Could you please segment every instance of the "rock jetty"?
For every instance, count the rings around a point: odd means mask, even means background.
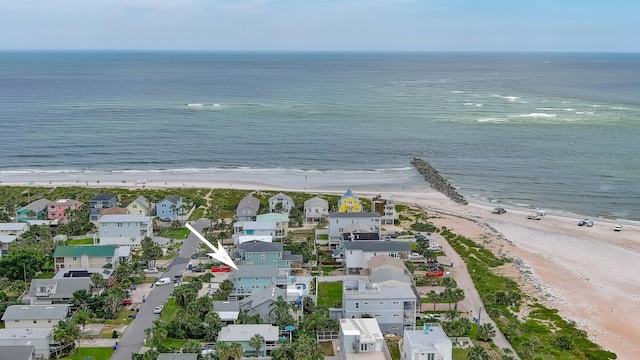
[[[417,158],[413,158],[411,163],[430,185],[435,190],[442,193],[455,202],[460,204],[467,205],[468,203],[461,194],[458,193],[455,189],[446,179],[442,177],[436,169],[424,160]]]

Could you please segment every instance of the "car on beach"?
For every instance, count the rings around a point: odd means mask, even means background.
[[[593,220],[586,218],[582,220],[581,219],[578,223],[578,226],[583,226],[592,227],[594,224]]]
[[[527,218],[531,220],[541,220],[541,217],[537,214],[529,214]]]
[[[496,207],[495,209],[494,207],[493,213],[496,214],[502,214],[506,213],[506,209],[505,209],[501,207]]]
[[[619,224],[615,226],[613,230],[617,232],[618,232],[622,230],[622,225]]]

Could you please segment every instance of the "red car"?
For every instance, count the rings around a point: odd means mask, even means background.
[[[126,299],[124,299],[122,303],[123,306],[127,306],[132,305],[132,299],[128,298]]]
[[[443,277],[445,274],[443,270],[437,270],[433,271],[427,271],[425,275],[427,278],[432,277]]]
[[[211,268],[211,272],[229,272],[233,269],[229,266],[215,266]]]

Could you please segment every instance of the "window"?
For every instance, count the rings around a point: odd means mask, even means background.
[[[401,303],[398,301],[393,301],[394,306],[395,305]]]
[[[18,319],[14,320],[14,322],[19,323],[20,321],[21,320],[16,320]]]
[[[399,329],[399,327],[397,326],[393,326],[392,329]]]
[[[360,308],[360,303],[358,302],[355,303],[355,308],[358,309]]]
[[[75,257],[72,257],[73,262],[74,261],[77,261],[77,257],[73,256]]]
[[[33,323],[36,324],[37,322],[36,318],[35,320],[34,318]]]
[[[369,302],[364,302],[364,305],[368,305],[371,303]]]
[[[252,253],[247,253],[247,258],[252,258]]]
[[[427,356],[427,360],[435,360],[435,354],[433,353],[428,353]]]
[[[50,319],[48,319],[48,323],[51,323],[53,321]]]
[[[380,317],[383,315],[379,314],[375,314],[374,317]]]
[[[386,303],[384,301],[379,301],[381,302],[378,304],[383,305]]]
[[[394,314],[393,317],[398,317],[401,315],[398,314]]]

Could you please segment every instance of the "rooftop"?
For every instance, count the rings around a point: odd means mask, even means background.
[[[0,347],[0,359],[24,360],[31,360],[34,353],[35,346],[31,345],[26,346],[4,346]]]
[[[197,360],[199,354],[195,353],[160,353],[156,359],[157,360]]]
[[[418,349],[422,352],[439,352],[444,348],[442,346],[451,348],[451,342],[447,335],[444,332],[440,324],[426,324],[421,329],[411,330],[405,329],[404,334],[404,338],[411,348]]]
[[[139,222],[149,222],[151,218],[140,214],[127,214],[123,215],[105,215],[101,217],[98,221],[100,223],[116,223],[120,222],[124,223]]]
[[[360,342],[372,343],[383,338],[382,334],[377,321],[375,318],[359,318],[355,319],[340,319],[340,329],[343,334],[350,335],[360,336]]]
[[[40,320],[51,319],[62,320],[66,318],[69,312],[69,305],[65,304],[61,305],[14,305],[8,306],[2,318],[3,321],[31,319]]]
[[[53,328],[14,328],[10,329],[0,329],[0,339],[46,339],[53,332]]]
[[[0,223],[0,231],[23,231],[28,225],[29,224],[23,223]]]
[[[271,277],[278,277],[278,270],[276,265],[239,265],[238,270],[232,273],[232,276],[237,279],[247,277],[256,277],[260,278]]]
[[[371,218],[371,217],[375,218],[379,218],[382,216],[377,212],[333,212],[329,214],[330,218]]]
[[[244,324],[242,325],[229,325],[221,329],[218,336],[218,341],[227,342],[248,342],[256,334],[262,335],[265,341],[278,341],[279,333],[278,327],[268,324]]]
[[[387,255],[378,255],[371,257],[368,261],[368,268],[372,272],[381,267],[394,268],[398,269],[400,272],[404,272],[406,270],[406,266],[402,260],[397,258],[391,257]]]
[[[116,198],[116,194],[99,194],[90,198],[90,201],[108,201],[113,199]]]
[[[307,200],[303,203],[305,208],[309,207],[318,206],[323,206],[328,207],[328,201],[320,197],[317,196]]]
[[[356,288],[349,288],[345,285],[344,294],[344,299],[369,299],[373,298],[378,299],[409,299],[413,300],[417,298],[417,295],[409,285],[401,286],[380,286],[376,283],[368,283],[366,288],[360,290]]]
[[[50,202],[50,200],[46,199],[41,199],[34,201],[27,205],[19,209],[18,212],[25,211],[30,211],[39,212],[45,209]]]
[[[343,243],[344,250],[361,250],[367,252],[386,251],[410,252],[411,248],[409,244],[400,242],[388,241],[347,241]]]
[[[244,207],[248,207],[256,211],[259,209],[260,205],[260,201],[256,198],[249,194],[239,202],[238,209],[240,209]]]
[[[12,235],[0,235],[0,243],[10,243],[16,240],[18,236]]]
[[[53,257],[67,257],[72,256],[76,257],[83,256],[103,257],[110,256],[114,256],[116,251],[116,245],[76,245],[74,246],[57,246],[54,253]]]
[[[107,215],[119,215],[128,214],[129,212],[129,210],[125,208],[115,207],[111,207],[113,208],[107,208],[101,211],[101,214],[102,216]]]
[[[289,218],[287,216],[280,213],[268,213],[266,214],[261,214],[256,216],[256,221],[259,222],[289,222]]]
[[[162,200],[160,201],[167,201],[169,202],[177,205],[182,199],[181,196],[175,195],[170,195],[172,196],[168,196]]]
[[[246,252],[283,252],[283,244],[281,243],[266,242],[254,240],[253,241],[243,242],[238,246],[239,250]]]

